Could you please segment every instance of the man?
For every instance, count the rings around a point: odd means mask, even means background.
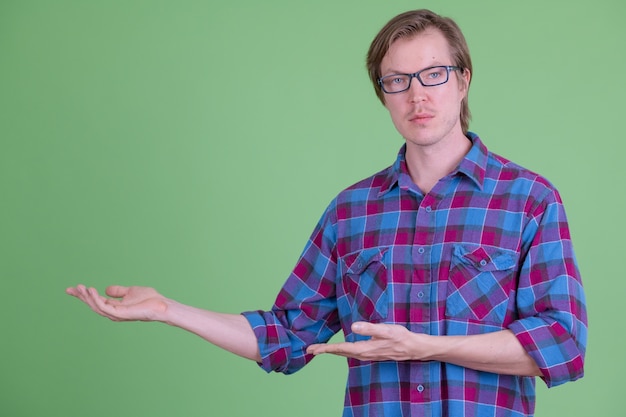
[[[67,290],[100,314],[113,320],[160,321],[186,329],[225,349],[258,362],[265,371],[295,372],[317,355],[325,353],[347,356],[349,371],[343,416],[528,416],[534,413],[536,375],[552,386],[582,377],[587,332],[585,299],[559,194],[546,179],[488,151],[477,135],[468,132],[469,114],[467,99],[473,69],[465,40],[456,23],[423,9],[393,17],[372,42],[366,63],[377,93],[406,142],[392,166],[342,191],[327,208],[270,311],[247,312],[240,315],[221,314],[186,306],[161,296],[153,288],[109,286],[106,298],[81,285]],[[335,344],[325,344],[341,328],[347,341]]]

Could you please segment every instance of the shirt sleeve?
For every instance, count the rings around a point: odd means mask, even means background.
[[[274,371],[288,374],[298,371],[314,357],[305,353],[307,347],[313,343],[326,343],[340,328],[336,302],[335,279],[337,266],[335,247],[335,229],[331,220],[332,211],[330,206],[317,225],[306,245],[294,269],[281,289],[271,310],[267,311],[250,311],[242,313],[250,323],[257,338],[262,360],[260,366],[268,372]]]
[[[525,229],[523,238],[527,245],[525,258],[522,264],[518,287],[517,300],[519,319],[511,324],[510,328],[528,353],[536,362],[542,373],[542,378],[549,388],[582,377],[587,339],[587,316],[584,291],[571,240],[564,208],[557,191],[549,188],[545,198],[539,200],[531,210],[531,220]]]

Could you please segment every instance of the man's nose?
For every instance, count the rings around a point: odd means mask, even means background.
[[[425,88],[420,82],[417,76],[413,75],[413,77],[411,80],[410,86],[407,92],[410,102],[415,102],[424,101],[426,93]]]

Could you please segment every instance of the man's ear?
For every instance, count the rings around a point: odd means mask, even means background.
[[[471,79],[471,74],[469,69],[466,68],[465,67],[461,73],[461,81],[460,86],[462,91],[465,91],[466,96],[468,91]]]

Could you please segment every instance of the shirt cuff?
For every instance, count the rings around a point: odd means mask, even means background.
[[[531,317],[513,322],[509,327],[526,351],[535,361],[542,373],[541,377],[549,388],[583,377],[584,355],[570,334],[559,322],[555,321],[550,324],[538,317]]]

